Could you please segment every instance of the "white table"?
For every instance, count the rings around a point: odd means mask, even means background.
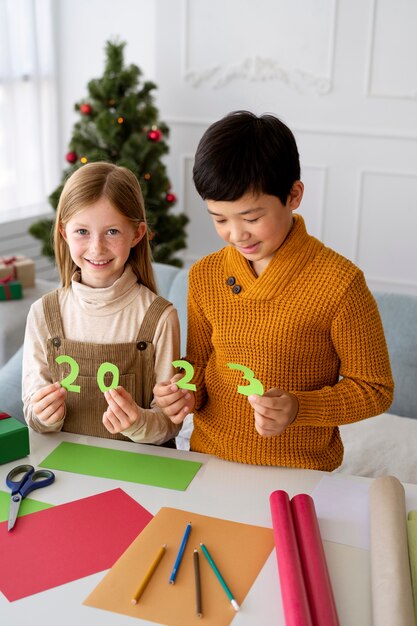
[[[5,478],[8,471],[17,464],[29,462],[36,466],[62,441],[67,441],[199,461],[204,463],[185,492],[56,471],[56,482],[46,489],[33,492],[30,497],[58,505],[119,487],[154,514],[164,505],[230,520],[272,528],[269,501],[270,492],[278,489],[285,489],[291,497],[298,493],[310,493],[326,473],[316,471],[261,467],[226,462],[207,455],[67,434],[42,435],[31,432],[31,455],[24,459],[0,466],[0,489],[5,490]],[[0,593],[0,624],[7,626],[26,626],[30,624],[69,626],[134,626],[133,618],[84,606],[82,602],[104,576],[104,571],[70,583],[11,603]],[[323,541],[341,626],[371,626],[370,555],[369,550]],[[274,549],[232,622],[233,626],[276,626],[285,624],[282,608],[276,557]],[[417,493],[417,485],[407,485],[407,489]],[[151,622],[137,620],[138,624],[155,624]],[[352,480],[370,481],[370,479],[348,478]]]

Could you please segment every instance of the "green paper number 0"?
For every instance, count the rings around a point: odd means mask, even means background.
[[[117,387],[119,383],[119,370],[117,366],[109,362],[103,362],[100,366],[97,372],[97,382],[100,389],[103,393],[109,390]],[[113,377],[112,383],[107,387],[104,381],[104,375],[107,373],[112,373]]]

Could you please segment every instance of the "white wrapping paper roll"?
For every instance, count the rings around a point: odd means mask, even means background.
[[[397,478],[390,476],[375,478],[370,487],[369,497],[370,513],[371,562],[373,613],[373,626],[415,626],[411,581],[408,554],[406,517],[404,488]]]

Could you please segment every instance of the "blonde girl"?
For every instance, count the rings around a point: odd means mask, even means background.
[[[147,226],[142,193],[137,179],[130,170],[110,163],[99,162],[85,165],[72,174],[65,184],[58,206],[54,232],[55,255],[62,285],[33,304],[29,313],[26,327],[23,364],[23,397],[25,420],[37,432],[64,431],[102,437],[171,445],[178,429],[153,402],[152,389],[155,383],[172,375],[172,361],[179,357],[179,325],[177,313],[172,305],[157,294],[152,268]]]

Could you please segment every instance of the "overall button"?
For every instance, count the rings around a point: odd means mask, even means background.
[[[137,349],[141,351],[144,351],[147,347],[147,343],[143,341],[141,341],[137,343]]]
[[[61,346],[61,341],[59,337],[54,337],[52,340],[52,345],[53,343],[54,347],[58,347],[57,348]]]
[[[231,287],[235,284],[236,280],[233,276],[227,277],[226,284]]]
[[[235,294],[239,294],[241,292],[242,288],[240,285],[234,285],[232,289],[232,292]]]

